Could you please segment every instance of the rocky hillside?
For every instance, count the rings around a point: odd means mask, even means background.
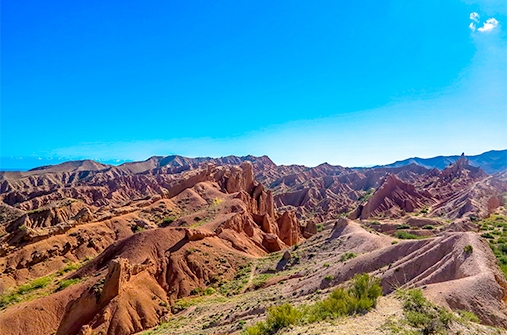
[[[425,168],[415,164],[393,168],[353,169],[323,164],[313,168],[298,165],[278,166],[267,157],[185,158],[177,155],[112,166],[86,160],[42,167],[25,172],[2,172],[0,179],[0,334],[134,334],[161,324],[172,324],[168,334],[186,329],[191,333],[238,333],[244,324],[263,317],[267,306],[284,302],[302,303],[347,281],[359,273],[368,273],[380,279],[384,295],[399,288],[421,287],[428,298],[446,308],[474,312],[483,324],[507,328],[507,284],[490,247],[477,232],[479,220],[505,214],[504,204],[507,185],[505,174],[489,175],[462,156],[453,164],[442,170]],[[204,308],[189,308],[211,300],[220,313]],[[187,324],[178,326],[172,321],[187,318]]]

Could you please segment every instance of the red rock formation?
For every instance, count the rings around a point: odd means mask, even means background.
[[[417,208],[421,208],[426,205],[430,205],[433,201],[431,195],[427,192],[420,192],[415,189],[414,185],[407,184],[399,179],[394,175],[388,175],[380,187],[375,192],[365,205],[361,205],[349,216],[354,219],[357,218],[366,219],[372,216],[384,215],[388,212],[392,217],[400,214],[396,212],[412,212]]]
[[[240,166],[207,166],[172,176],[120,176],[108,182],[108,190],[95,200],[96,204],[107,199],[110,203],[101,207],[101,211],[110,213],[111,218],[102,221],[98,212],[92,213],[86,205],[77,208],[69,220],[51,225],[44,230],[45,235],[27,226],[23,236],[25,242],[9,240],[21,249],[13,252],[8,246],[5,250],[6,257],[0,259],[0,284],[6,288],[14,283],[21,283],[33,274],[42,275],[56,271],[62,266],[63,260],[84,258],[88,247],[101,254],[72,276],[77,278],[91,277],[84,285],[71,288],[75,293],[68,296],[59,295],[53,300],[44,298],[27,304],[27,312],[36,304],[43,304],[52,314],[57,306],[64,306],[64,310],[50,316],[42,313],[37,318],[49,324],[42,333],[68,334],[82,333],[131,334],[156,325],[169,310],[163,306],[190,294],[194,289],[203,288],[219,280],[230,280],[246,254],[261,255],[302,242],[302,228],[293,212],[275,213],[272,193],[255,181],[252,164],[247,161]],[[0,327],[26,316],[22,309],[14,308],[17,312],[0,315]],[[163,229],[150,220],[157,217],[159,212],[176,214],[181,217],[171,219]],[[129,200],[116,209],[112,207],[124,198],[137,197],[138,191],[150,195],[136,201]],[[37,325],[29,323],[25,328],[26,333],[37,334]],[[87,236],[84,232],[89,228],[97,234]],[[16,334],[15,330],[7,330],[4,334]],[[161,192],[157,197],[152,197],[153,192]],[[198,248],[202,253],[193,252]],[[226,265],[227,272],[221,268]],[[93,218],[97,222],[89,223]],[[141,228],[145,229],[133,234]]]
[[[285,244],[290,245],[294,245],[299,243],[304,240],[301,232],[301,227],[298,221],[293,212],[285,212],[277,221],[280,233],[279,234],[280,238]]]

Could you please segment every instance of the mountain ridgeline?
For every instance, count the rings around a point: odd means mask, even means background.
[[[471,165],[474,166],[479,167],[489,174],[493,174],[499,172],[507,171],[507,150],[493,150],[474,156],[467,156]],[[431,158],[420,158],[416,157],[407,159],[390,164],[376,167],[397,167],[406,166],[412,164],[416,164],[430,169],[435,168],[442,170],[456,161],[461,157],[457,155],[455,156],[439,156]]]

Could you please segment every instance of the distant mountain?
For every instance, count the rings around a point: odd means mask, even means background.
[[[238,165],[245,160],[249,160],[256,166],[276,166],[268,156],[229,156],[217,158],[207,157],[200,157],[192,158],[176,155],[169,156],[153,156],[144,161],[110,160],[91,161],[93,160],[67,161],[63,159],[50,159],[27,157],[0,157],[0,171],[27,171],[31,174],[36,174],[44,172],[60,172],[85,171],[96,171],[115,167],[125,173],[140,173],[159,168],[168,167],[197,166],[205,162],[221,165],[227,164]],[[460,157],[458,154],[453,156],[439,156],[431,158],[423,158],[415,157],[395,162],[391,164],[359,168],[352,168],[357,170],[385,168],[398,168],[413,164],[429,169],[435,168],[442,170],[457,161]],[[466,156],[472,166],[480,167],[488,174],[507,171],[507,149],[505,150],[494,150],[473,156]],[[309,168],[301,165],[289,165],[295,168]]]
[[[51,165],[58,165],[62,163],[65,163],[69,160],[66,158],[57,158],[31,157],[27,156],[21,157],[0,157],[0,171],[27,171],[31,169],[36,169],[40,167],[47,167]],[[130,162],[132,160],[122,160],[118,159],[114,160],[96,160],[99,164],[114,165],[118,165],[126,162]]]
[[[493,150],[474,156],[466,156],[472,166],[481,167],[486,173],[491,174],[499,172],[507,171],[507,150]],[[435,168],[442,170],[451,164],[457,161],[460,157],[458,154],[454,156],[439,156],[431,158],[421,158],[417,157],[411,158],[386,165],[378,166],[374,166],[373,168],[385,167],[389,168],[406,166],[412,164],[416,164],[429,169]]]

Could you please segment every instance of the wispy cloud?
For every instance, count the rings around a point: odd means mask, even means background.
[[[479,15],[477,12],[473,12],[470,14],[470,18],[473,22],[474,21],[478,23],[479,21],[480,16]]]
[[[469,28],[473,31],[477,30],[476,29],[476,26],[474,22],[472,22],[471,24],[470,22]]]
[[[490,31],[494,29],[498,26],[498,22],[495,18],[491,18],[487,20],[486,21],[483,25],[483,26],[477,29],[480,32],[486,32]]]

